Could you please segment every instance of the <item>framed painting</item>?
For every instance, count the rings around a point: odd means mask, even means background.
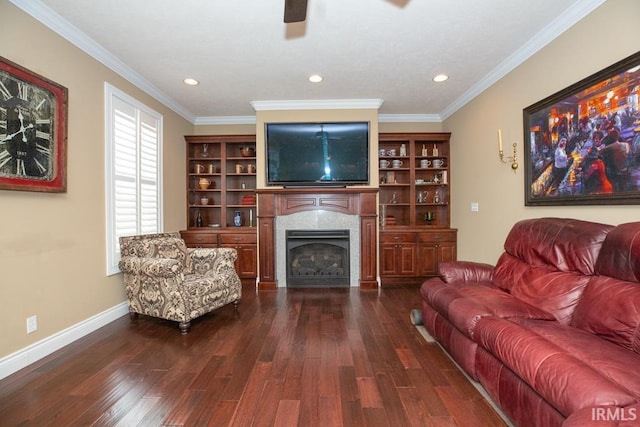
[[[528,107],[523,110],[525,156],[525,206],[552,205],[640,204],[640,122],[639,101],[640,73],[640,51]]]

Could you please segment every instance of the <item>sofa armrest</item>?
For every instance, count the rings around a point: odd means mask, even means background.
[[[184,266],[180,260],[163,258],[143,258],[131,256],[121,258],[119,264],[120,270],[124,273],[138,275],[146,275],[152,277],[175,277],[180,276],[183,272]]]
[[[445,283],[462,282],[488,282],[492,281],[494,267],[492,265],[488,264],[466,261],[454,261],[450,262],[444,262],[439,264],[439,274]]]

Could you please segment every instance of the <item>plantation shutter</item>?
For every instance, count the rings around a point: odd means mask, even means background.
[[[141,105],[134,100],[126,99],[123,94],[112,92],[110,96],[110,112],[111,122],[106,128],[111,131],[107,138],[107,182],[108,190],[107,211],[108,223],[108,252],[107,269],[109,275],[118,271],[117,264],[120,258],[118,238],[122,236],[161,232],[160,149],[161,119],[158,114]],[[113,92],[116,88],[109,87]]]

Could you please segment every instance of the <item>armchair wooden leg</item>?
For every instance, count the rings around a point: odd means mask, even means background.
[[[138,317],[138,313],[134,312],[129,312],[129,316],[131,321],[133,321],[137,319]]]
[[[234,310],[237,310],[238,309],[239,301],[240,300],[235,300],[233,303]]]
[[[180,322],[179,324],[179,328],[182,334],[183,335],[184,335],[188,334],[190,327],[190,321],[188,322]]]

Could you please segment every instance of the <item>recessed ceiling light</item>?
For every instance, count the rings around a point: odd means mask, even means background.
[[[308,77],[309,81],[314,83],[318,83],[323,81],[323,77],[321,75],[317,74],[314,74]]]
[[[437,74],[433,79],[434,82],[442,82],[446,81],[449,77],[448,75],[444,74]]]
[[[192,78],[185,78],[183,81],[185,84],[193,86],[200,84],[198,83],[200,82]]]

